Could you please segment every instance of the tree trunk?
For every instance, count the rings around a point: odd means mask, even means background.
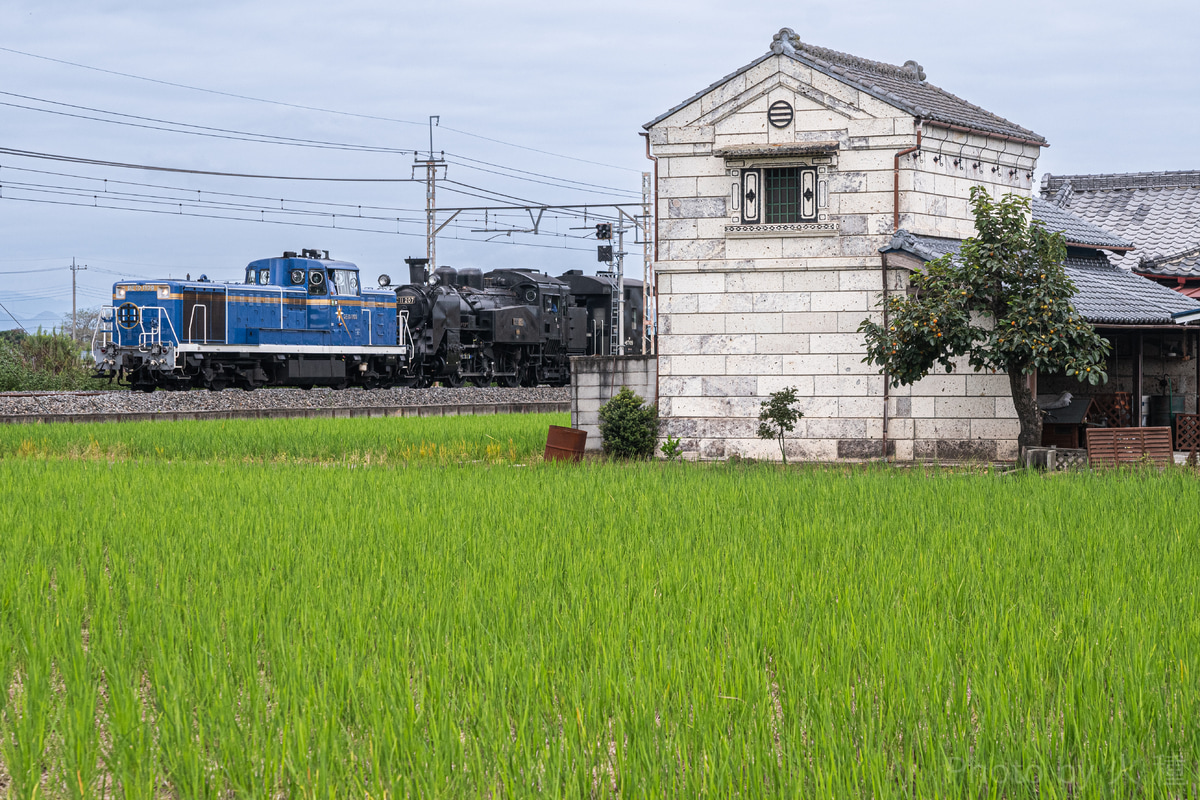
[[[1027,448],[1040,446],[1042,437],[1042,417],[1028,382],[1028,376],[1024,375],[1018,367],[1008,373],[1011,393],[1020,424],[1020,431],[1018,440],[1019,458]]]

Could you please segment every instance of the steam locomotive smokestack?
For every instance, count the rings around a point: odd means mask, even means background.
[[[428,277],[428,273],[427,266],[429,262],[429,258],[404,258],[405,262],[409,267],[409,284],[424,284]]]

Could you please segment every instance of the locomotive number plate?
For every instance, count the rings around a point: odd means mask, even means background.
[[[401,296],[397,298],[398,304],[415,304],[415,296]]]

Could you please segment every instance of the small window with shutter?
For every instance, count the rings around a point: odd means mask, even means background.
[[[749,168],[731,168],[729,173],[733,179],[730,206],[733,213],[733,224],[726,226],[726,233],[736,235],[764,235],[778,233],[789,235],[823,235],[836,234],[839,226],[836,221],[829,220],[829,166],[794,163],[775,166],[753,166]]]

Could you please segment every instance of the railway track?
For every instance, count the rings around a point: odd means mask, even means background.
[[[236,409],[193,411],[131,412],[70,414],[0,415],[0,424],[33,424],[200,420],[319,418],[336,418],[486,415],[524,413],[569,413],[570,402],[526,402],[522,403],[485,403],[429,404],[397,406],[315,408]]]
[[[316,390],[268,389],[256,391],[153,393],[89,391],[71,392],[0,392],[0,424],[198,420],[477,415],[519,413],[558,413],[570,411],[569,395],[566,389],[437,388],[422,390]]]

